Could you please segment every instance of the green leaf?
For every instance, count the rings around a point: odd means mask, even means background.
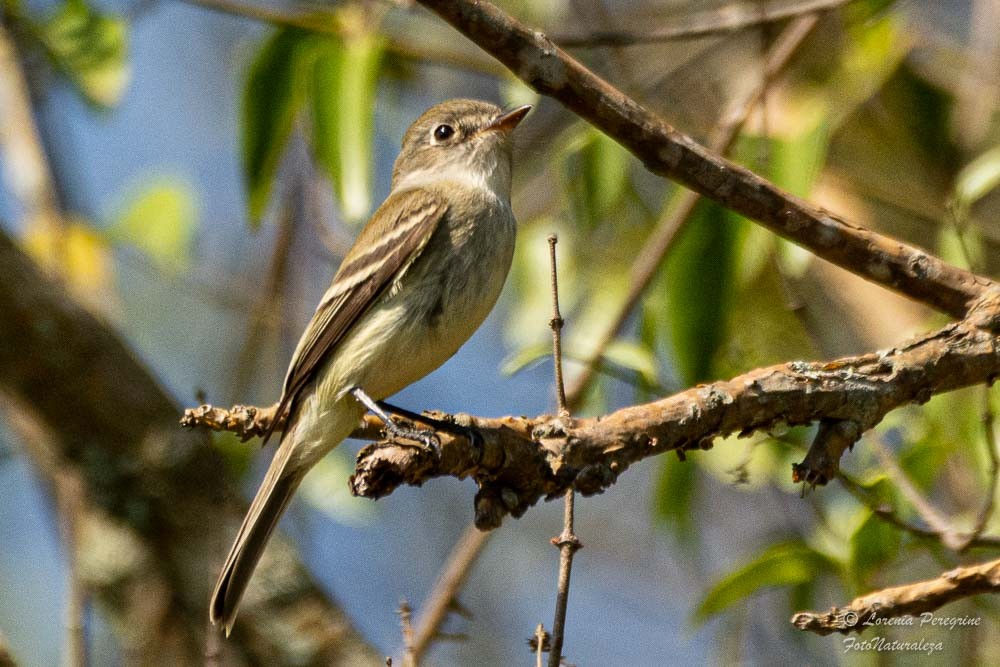
[[[605,219],[622,200],[628,181],[630,154],[616,142],[594,128],[586,127],[581,136],[572,141],[567,160],[568,186],[575,219],[586,229],[593,230]]]
[[[283,28],[276,31],[264,44],[251,65],[243,95],[242,114],[242,149],[244,176],[248,193],[248,209],[251,225],[258,226],[268,205],[277,169],[291,135],[294,119],[306,100],[304,79],[314,56],[317,38],[306,31],[294,28]]]
[[[1000,185],[1000,145],[981,154],[960,170],[956,178],[954,189],[953,201],[958,211],[967,214],[968,209],[977,201]],[[965,215],[959,216],[964,219]]]
[[[193,192],[183,184],[167,180],[163,180],[152,184],[130,202],[127,208],[112,224],[107,235],[116,242],[123,242],[137,247],[147,255],[163,270],[178,273],[189,265],[192,239],[197,227],[197,215]]]
[[[870,511],[865,509],[867,516],[851,537],[851,565],[850,570],[859,584],[863,584],[871,574],[895,558],[898,554],[901,538],[897,528],[880,519]]]
[[[694,622],[699,625],[749,597],[764,588],[802,585],[824,573],[833,571],[834,566],[826,556],[814,550],[801,541],[793,540],[770,545],[753,560],[725,576],[712,586],[699,604],[694,614]]]
[[[734,278],[738,244],[746,224],[714,203],[702,201],[682,231],[667,261],[664,274],[666,297],[666,316],[679,375],[684,383],[688,385],[709,379],[712,374],[712,362],[723,339],[735,282]],[[661,291],[653,291],[649,299],[664,299]]]
[[[80,92],[90,103],[103,107],[112,107],[120,101],[130,76],[130,70],[127,60],[128,41],[127,26],[123,18],[108,14],[101,14],[83,0],[67,0],[48,21],[41,25],[39,35],[46,51],[55,66],[69,78]]]
[[[349,454],[341,449],[337,449],[320,459],[303,480],[298,495],[312,507],[331,519],[341,524],[357,526],[369,524],[375,516],[377,511],[375,505],[363,498],[353,496],[344,480],[348,478],[353,471],[353,464]]]
[[[680,545],[697,544],[690,540],[695,534],[698,524],[694,521],[693,506],[698,484],[698,466],[689,461],[683,462],[670,455],[661,467],[656,484],[655,503],[655,515],[665,526],[673,532]]]
[[[623,368],[634,371],[639,374],[640,378],[649,386],[654,386],[658,384],[658,375],[655,358],[651,350],[634,342],[623,340],[615,340],[608,346],[603,355],[605,360]]]
[[[344,217],[349,221],[361,221],[370,213],[373,163],[372,149],[374,130],[374,115],[378,79],[386,44],[383,38],[369,31],[351,34],[342,41],[328,39],[323,41],[313,72],[311,97],[313,117],[312,147],[317,160],[333,183]]]
[[[552,345],[550,342],[525,345],[502,361],[500,372],[506,376],[511,376],[541,361],[552,354]]]

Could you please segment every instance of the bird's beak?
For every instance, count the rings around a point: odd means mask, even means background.
[[[506,135],[515,128],[527,114],[531,109],[532,105],[524,105],[508,112],[502,114],[496,118],[488,125],[482,131],[498,131]]]

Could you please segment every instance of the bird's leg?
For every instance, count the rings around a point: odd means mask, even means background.
[[[482,437],[475,429],[450,422],[437,419],[399,407],[385,401],[380,400],[375,402],[377,406],[386,412],[401,416],[414,422],[427,424],[436,430],[467,438],[474,448],[482,447]]]
[[[425,421],[427,419],[408,411],[397,409],[383,402],[374,400],[359,387],[355,387],[349,392],[369,410],[382,420],[387,433],[396,438],[403,438],[417,442],[435,454],[440,455],[438,438],[433,431],[405,427],[400,425],[388,414],[385,408],[407,418],[416,421]]]

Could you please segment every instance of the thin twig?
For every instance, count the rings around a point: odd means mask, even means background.
[[[536,628],[534,635],[534,646],[536,657],[536,667],[543,667],[543,655],[545,651],[547,642],[549,638],[548,633],[545,631],[543,623],[539,623]]]
[[[873,434],[868,439],[869,443],[879,460],[880,464],[899,489],[902,494],[914,507],[919,515],[933,531],[942,536],[952,533],[952,529],[949,521],[915,486],[908,475],[899,466],[880,438]]]
[[[493,531],[482,531],[470,524],[456,543],[423,608],[413,633],[413,642],[408,654],[412,656],[413,664],[418,664],[429,647],[440,634],[440,628],[455,605],[458,593],[464,585],[471,569],[477,560]]]
[[[84,621],[88,599],[88,595],[80,574],[79,562],[80,540],[80,519],[84,502],[83,495],[82,480],[75,475],[58,472],[55,477],[53,485],[59,510],[59,518],[68,560],[68,582],[66,614],[67,652],[66,663],[71,667],[84,667],[88,664],[87,655],[87,645]]]
[[[679,232],[691,217],[701,196],[691,190],[681,189],[671,203],[664,211],[633,265],[630,280],[630,289],[611,322],[594,347],[583,368],[572,380],[567,395],[569,409],[578,408],[601,365],[603,354],[625,325],[639,301],[654,279]],[[766,58],[761,84],[744,97],[731,103],[709,138],[708,146],[712,151],[723,155],[728,154],[754,109],[762,102],[769,83],[788,65],[794,53],[818,22],[818,15],[806,15],[795,20],[779,35]]]
[[[766,25],[797,16],[837,8],[851,0],[800,0],[800,2],[782,5],[772,10],[765,5],[747,7],[744,2],[679,17],[671,17],[670,21],[655,30],[641,34],[627,31],[607,31],[595,32],[585,35],[570,35],[552,36],[553,41],[566,48],[618,47],[706,37],[729,33],[760,25]]]
[[[288,8],[279,8],[238,0],[179,0],[182,2],[216,12],[244,18],[261,23],[296,28],[341,39],[348,31],[337,21],[333,11],[320,9],[307,11],[298,11]],[[446,44],[436,43],[421,44],[409,34],[391,34],[386,48],[395,55],[410,61],[459,69],[495,76],[505,76],[505,69],[488,58],[479,58],[477,53],[465,53]]]
[[[556,257],[556,245],[558,241],[557,235],[553,234],[547,238],[549,246],[551,278],[552,302],[553,309],[550,323],[553,339],[553,355],[554,371],[558,410],[561,416],[568,415],[562,365],[561,333],[564,323],[560,313],[558,293],[558,283]]]
[[[879,503],[871,498],[870,494],[860,483],[841,471],[837,473],[837,478],[848,492],[860,502],[869,508],[876,517],[921,540],[928,540],[936,542],[947,548],[952,549],[943,539],[939,532],[913,524],[901,517],[895,509],[883,503]],[[971,539],[968,544],[963,546],[964,551],[974,547],[995,549],[1000,547],[1000,537],[984,536],[980,534]]]
[[[402,636],[404,648],[404,667],[417,667],[417,662],[414,657],[413,652],[413,645],[414,635],[411,620],[412,610],[407,601],[403,599],[400,604],[398,611],[400,618]]]
[[[573,557],[576,551],[582,546],[574,531],[574,509],[575,491],[571,485],[564,492],[564,526],[561,534],[552,541],[560,550],[560,563],[556,604],[548,663],[549,667],[558,667],[561,660]],[[556,251],[557,237],[553,234],[548,237],[550,256],[552,299],[553,310],[550,325],[553,335],[553,358],[558,405],[560,418],[569,418],[563,382],[561,346],[561,333],[564,322],[561,316],[559,305]]]

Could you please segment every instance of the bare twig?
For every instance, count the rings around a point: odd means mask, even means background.
[[[934,579],[880,590],[855,599],[844,607],[834,607],[826,612],[801,612],[794,615],[790,621],[800,629],[825,635],[836,632],[843,634],[863,632],[867,627],[878,627],[876,621],[907,616],[917,617],[915,624],[934,621],[930,613],[948,603],[974,595],[1000,592],[1000,559],[986,563],[953,569]],[[978,625],[982,621],[976,617],[955,617],[947,620],[957,625]]]
[[[875,452],[881,466],[892,480],[905,498],[911,503],[921,518],[931,529],[943,537],[952,534],[952,529],[950,520],[929,501],[915,486],[909,476],[898,464],[879,437],[873,435],[868,438],[869,444]],[[955,545],[947,545],[951,548]]]
[[[549,324],[552,331],[553,343],[553,355],[554,375],[558,409],[560,416],[568,416],[562,366],[562,357],[561,334],[564,322],[561,316],[559,307],[556,253],[557,236],[553,234],[546,238],[549,246],[551,288],[552,294],[552,318]]]
[[[240,17],[266,24],[296,28],[334,37],[344,37],[348,32],[336,18],[334,11],[321,9],[299,10],[283,7],[267,6],[254,2],[244,2],[240,0],[179,0],[185,3],[201,7],[208,10]],[[506,75],[505,70],[489,58],[479,57],[475,52],[467,53],[450,45],[415,39],[411,34],[415,31],[389,30],[390,40],[387,49],[400,58],[419,63],[431,64],[497,76]]]
[[[62,535],[66,550],[68,563],[67,605],[66,610],[67,652],[66,662],[71,667],[85,667],[88,663],[84,618],[89,597],[81,577],[79,565],[80,541],[80,527],[85,500],[84,495],[85,491],[79,476],[58,471],[54,477],[53,489],[56,496]]]
[[[726,207],[760,223],[836,265],[956,317],[963,317],[994,282],[949,264],[921,250],[847,222],[784,191],[754,173],[719,156],[696,143],[601,78],[556,45],[540,31],[526,28],[486,0],[419,0],[506,66],[517,76],[542,94],[551,96],[628,149],[654,173],[675,180]]]
[[[893,508],[872,498],[870,493],[860,484],[842,471],[836,476],[845,489],[860,502],[869,508],[876,517],[917,538],[923,540],[932,541],[948,548],[942,539],[941,534],[933,530],[916,525],[906,520]],[[973,547],[1000,549],[1000,537],[986,536],[976,535],[964,548],[966,550]]]
[[[538,623],[533,638],[534,641],[528,643],[533,647],[536,658],[536,667],[543,667],[543,656],[548,647],[550,637],[548,633],[546,632],[542,623]]]
[[[401,628],[404,650],[404,667],[416,667],[418,664],[413,652],[414,640],[414,634],[411,622],[412,610],[407,601],[403,599],[400,604],[398,611],[400,618]]]
[[[456,543],[418,618],[412,644],[407,654],[412,656],[414,664],[419,664],[425,653],[439,633],[442,625],[455,604],[459,592],[465,584],[469,573],[493,531],[480,531],[474,525],[470,525]]]
[[[851,0],[802,0],[796,3],[782,3],[773,8],[762,2],[757,6],[740,3],[682,16],[672,16],[669,21],[652,31],[643,33],[620,31],[608,31],[594,32],[584,35],[560,35],[551,37],[554,41],[567,48],[618,47],[686,39],[693,39],[724,34],[739,31],[753,26],[764,25],[803,15],[836,8],[846,4]]]
[[[634,263],[631,272],[629,290],[607,328],[594,346],[582,369],[571,381],[567,394],[567,404],[570,409],[578,407],[591,383],[607,349],[621,331],[641,298],[655,277],[679,232],[690,218],[701,196],[690,190],[682,190],[664,211]],[[794,20],[776,40],[766,59],[761,84],[743,98],[733,102],[721,117],[708,142],[709,150],[722,155],[728,154],[752,112],[762,101],[769,84],[787,65],[798,47],[819,21],[816,15],[807,15]]]
[[[560,549],[560,564],[558,580],[556,604],[548,663],[549,667],[558,667],[561,661],[573,557],[575,553],[582,546],[574,531],[574,508],[575,490],[570,487],[564,491],[564,526],[561,534],[551,541]],[[563,381],[561,346],[561,332],[564,324],[559,307],[556,249],[557,239],[556,235],[550,235],[548,239],[551,277],[552,302],[553,310],[550,325],[553,336],[553,360],[559,416],[561,420],[569,418]]]

